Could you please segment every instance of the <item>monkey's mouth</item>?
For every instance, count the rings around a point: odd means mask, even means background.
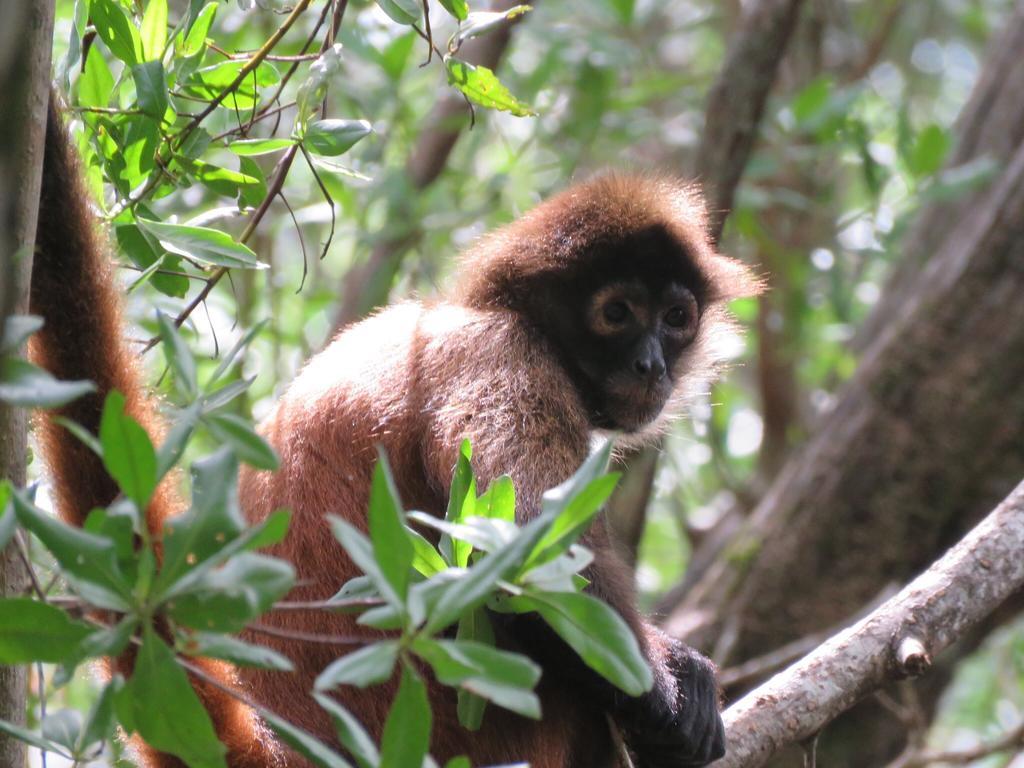
[[[656,420],[663,410],[673,389],[666,378],[660,384],[650,385],[632,382],[617,385],[612,381],[606,392],[604,414],[607,423],[600,426],[627,432],[638,432]]]

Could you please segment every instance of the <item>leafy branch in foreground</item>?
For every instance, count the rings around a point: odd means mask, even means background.
[[[106,400],[97,437],[67,424],[100,458],[122,493],[109,507],[92,510],[81,530],[57,520],[36,506],[31,493],[0,485],[0,546],[22,531],[33,536],[51,556],[71,596],[55,596],[37,586],[35,596],[0,600],[0,664],[43,662],[57,665],[51,684],[60,688],[87,659],[120,656],[134,645],[134,663],[107,681],[91,714],[62,710],[46,714],[38,733],[4,722],[1,729],[42,749],[82,763],[97,758],[118,727],[195,766],[223,766],[225,751],[189,678],[217,686],[195,662],[204,657],[286,672],[293,668],[287,656],[236,637],[269,611],[290,609],[283,599],[295,582],[291,564],[257,552],[286,536],[289,515],[281,510],[251,528],[243,521],[235,490],[239,459],[268,470],[277,466],[273,451],[240,419],[230,422],[219,410],[247,387],[247,381],[219,386],[220,379],[253,334],[242,341],[201,386],[195,362],[168,317],[158,318],[176,393],[186,402],[159,449],[125,409],[123,396],[113,391]],[[517,526],[515,493],[511,478],[499,477],[479,496],[466,442],[460,451],[445,519],[403,510],[383,454],[373,474],[366,535],[344,519],[330,520],[339,543],[365,574],[341,586],[335,598],[303,609],[359,613],[357,624],[386,632],[322,638],[355,648],[326,667],[314,683],[314,699],[331,714],[342,748],[361,766],[421,766],[429,757],[431,711],[422,672],[427,667],[441,684],[457,689],[459,720],[468,729],[479,729],[488,703],[534,719],[542,715],[535,689],[541,669],[528,658],[496,647],[490,618],[496,613],[538,613],[587,664],[629,695],[639,695],[653,684],[650,671],[628,626],[609,606],[581,591],[592,555],[576,542],[613,490],[618,476],[604,473],[611,445],[591,457],[569,481],[545,495],[539,515]],[[191,465],[191,508],[166,523],[157,549],[141,514],[199,426],[205,426],[226,445]],[[355,717],[329,694],[346,686],[364,687],[389,682],[397,675],[400,681],[378,747]],[[253,707],[282,739],[318,766],[346,766],[349,760],[237,690],[222,689]],[[173,725],[163,715],[170,709],[177,713]]]

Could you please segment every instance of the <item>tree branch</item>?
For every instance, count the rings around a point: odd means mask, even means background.
[[[781,746],[808,739],[867,694],[887,682],[917,674],[930,666],[930,659],[958,639],[1024,585],[1024,481],[1007,498],[947,554],[871,615],[827,641],[807,657],[744,697],[724,713],[729,751],[716,768],[747,768],[763,765]]]
[[[697,157],[696,172],[707,196],[712,240],[718,241],[738,184],[756,140],[763,111],[796,23],[802,0],[761,0],[746,12],[739,30],[730,45],[725,62],[709,95],[701,144]]]

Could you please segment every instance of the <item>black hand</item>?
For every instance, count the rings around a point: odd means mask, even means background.
[[[623,729],[627,744],[636,753],[636,768],[672,768],[704,766],[722,757],[725,752],[724,728],[719,712],[719,698],[713,665],[702,656],[679,641],[671,641],[668,669],[671,679],[663,675],[656,682],[654,689],[641,697],[622,701],[616,718]]]

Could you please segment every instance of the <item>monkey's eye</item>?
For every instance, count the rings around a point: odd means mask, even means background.
[[[674,328],[685,328],[691,323],[691,314],[687,307],[676,306],[669,309],[664,316],[664,320],[667,325]]]
[[[627,304],[622,301],[614,301],[606,304],[603,309],[603,316],[606,321],[613,324],[620,324],[625,322],[628,318],[630,314],[630,310]]]

